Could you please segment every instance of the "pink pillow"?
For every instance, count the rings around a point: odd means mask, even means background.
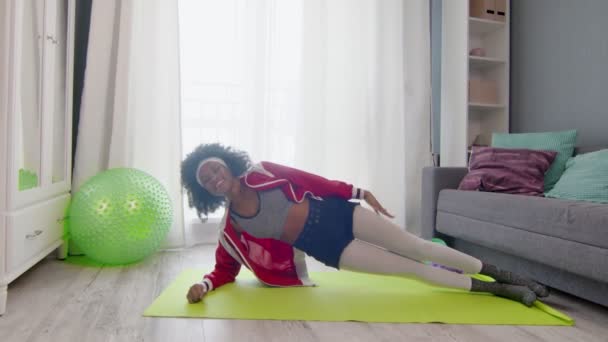
[[[473,147],[469,163],[469,171],[460,184],[458,190],[473,190],[537,196],[542,196],[544,191],[544,176],[558,153],[554,151],[544,151],[525,149],[517,149],[486,147]]]

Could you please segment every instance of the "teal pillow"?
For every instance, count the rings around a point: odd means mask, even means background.
[[[518,133],[514,134],[498,133],[494,133],[492,137],[492,146],[503,148],[520,148],[538,150],[546,150],[555,151],[558,153],[553,163],[545,175],[544,182],[544,192],[551,190],[562,174],[569,158],[572,157],[576,141],[577,133],[576,129],[567,131],[532,133]]]
[[[570,159],[567,163],[566,169],[561,177],[552,190],[546,193],[547,197],[588,201],[604,203],[608,203],[608,149],[599,151],[583,154]]]

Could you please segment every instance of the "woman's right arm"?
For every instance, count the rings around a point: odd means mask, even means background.
[[[346,199],[362,199],[365,192],[363,189],[355,187],[351,184],[341,181],[328,179],[321,176],[298,169],[270,162],[266,161],[259,162],[264,169],[272,173],[275,177],[287,179],[294,184],[301,186],[311,191],[316,195],[321,197],[328,196],[337,196]]]
[[[210,273],[205,275],[202,282],[192,285],[188,293],[187,297],[190,303],[194,303],[199,301],[203,298],[205,294],[221,286],[234,281],[240,270],[241,264],[236,260],[226,251],[222,245],[218,243],[218,247],[216,249],[215,256],[216,262],[214,270]]]

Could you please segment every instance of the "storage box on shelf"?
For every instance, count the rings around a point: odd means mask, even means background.
[[[473,17],[485,19],[506,22],[506,17],[507,5],[506,0],[470,0],[469,5],[470,16]]]

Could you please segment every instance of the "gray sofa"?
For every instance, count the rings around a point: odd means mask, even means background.
[[[423,170],[422,193],[422,237],[429,239],[433,237],[443,238],[450,246],[486,261],[533,278],[551,287],[603,305],[608,307],[608,205],[585,202],[505,194],[455,190],[467,172],[466,168],[428,167]]]

